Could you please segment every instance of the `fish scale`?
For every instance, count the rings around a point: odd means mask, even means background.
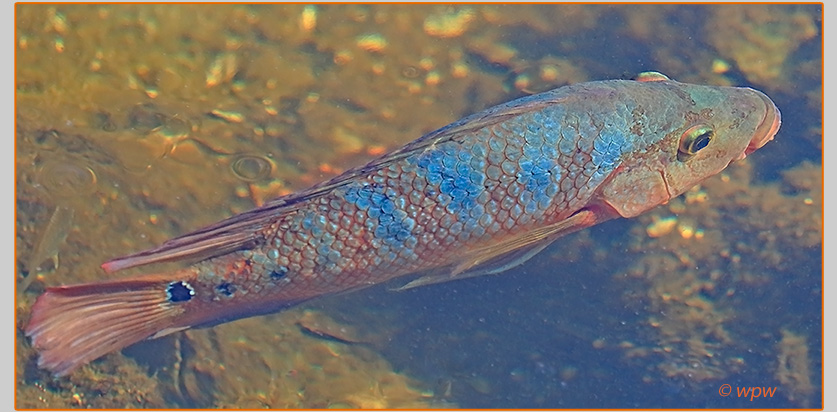
[[[174,271],[85,284],[50,288],[36,300],[26,332],[39,354],[38,364],[60,376],[91,360],[145,338],[162,336],[189,328],[275,311],[314,297],[356,289],[414,274],[405,288],[500,272],[521,264],[560,236],[618,217],[632,217],[665,202],[766,144],[777,132],[781,118],[777,108],[765,95],[752,89],[693,85],[675,82],[659,74],[645,74],[637,81],[616,80],[582,83],[511,101],[465,118],[426,135],[389,154],[304,191],[270,201],[263,206],[171,240],[153,249],[107,262],[102,266],[107,272],[164,261],[182,261],[189,265]]]

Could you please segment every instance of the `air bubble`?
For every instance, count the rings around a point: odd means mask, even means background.
[[[60,198],[75,197],[81,195],[92,193],[96,188],[97,184],[97,178],[95,172],[89,167],[85,165],[56,161],[48,161],[42,166],[37,175],[36,182],[51,195]]]
[[[232,171],[236,177],[245,182],[254,182],[264,180],[270,176],[273,168],[273,163],[267,158],[260,155],[240,155],[232,162],[231,167]]]

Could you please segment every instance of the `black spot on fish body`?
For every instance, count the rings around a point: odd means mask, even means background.
[[[216,290],[220,293],[228,297],[233,295],[237,289],[234,285],[228,282],[224,282],[216,287]]]
[[[282,279],[286,277],[288,272],[288,268],[284,266],[280,266],[275,270],[271,271],[270,276],[271,280],[277,280]]]
[[[176,303],[189,301],[195,294],[194,288],[186,282],[181,281],[177,281],[169,284],[166,290],[167,298],[170,302]]]

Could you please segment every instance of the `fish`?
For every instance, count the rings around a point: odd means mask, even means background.
[[[558,238],[612,219],[634,217],[668,201],[772,141],[781,124],[781,114],[771,99],[756,89],[679,83],[658,72],[646,72],[631,80],[603,80],[573,84],[507,102],[469,116],[427,134],[398,149],[313,187],[266,202],[260,207],[172,239],[155,248],[102,263],[105,273],[162,262],[182,262],[177,269],[96,282],[47,288],[34,302],[25,332],[37,353],[37,366],[60,377],[93,360],[137,342],[197,327],[207,327],[236,319],[275,312],[315,297],[352,291],[400,278],[411,279],[401,289],[508,271],[524,262]]]
[[[59,205],[55,209],[42,234],[38,242],[34,252],[31,256],[27,265],[28,274],[18,286],[18,291],[23,292],[31,285],[32,281],[38,277],[38,272],[42,264],[47,260],[51,260],[53,271],[59,267],[59,260],[58,258],[60,245],[64,243],[73,226],[74,210],[71,206]]]

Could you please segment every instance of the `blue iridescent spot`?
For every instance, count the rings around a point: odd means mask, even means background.
[[[418,166],[415,170],[418,180],[426,180],[428,184],[438,188],[438,193],[432,193],[429,189],[424,191],[426,195],[435,199],[438,204],[445,207],[449,212],[458,214],[463,218],[467,217],[467,207],[474,204],[475,200],[484,189],[483,184],[485,177],[481,167],[477,169],[473,166],[485,165],[484,148],[472,151],[456,142],[445,142],[416,156],[417,160],[412,161]],[[489,141],[489,145],[497,146],[504,143],[499,141]]]
[[[358,199],[352,203],[355,203],[360,210],[365,210],[369,209],[370,206],[369,201],[367,198],[357,197],[355,198]],[[359,193],[355,192],[356,197]]]
[[[523,173],[531,173],[534,165],[532,161],[527,159],[522,159],[518,164]]]
[[[318,254],[322,256],[327,256],[331,250],[329,246],[324,244],[321,244],[317,249]]]
[[[395,211],[395,206],[394,202],[387,198],[386,198],[381,201],[380,205],[382,213],[386,215],[392,213],[394,209]]]
[[[344,195],[344,199],[349,202],[351,203],[355,203],[358,199],[358,194],[356,190],[348,190]]]
[[[523,147],[523,151],[524,155],[525,156],[529,158],[536,158],[540,156],[541,152],[538,146],[540,146],[541,145],[536,146],[529,143],[525,143]],[[541,142],[537,142],[542,144],[542,140]]]
[[[440,192],[446,194],[450,194],[453,190],[455,187],[455,185],[452,178],[449,177],[444,180],[440,183],[439,188]]]
[[[312,220],[311,216],[307,216],[303,218],[302,223],[302,228],[306,230],[310,230],[312,227]]]
[[[408,218],[403,219],[402,224],[403,224],[403,228],[408,232],[412,231],[415,227],[415,220],[411,218],[407,217]]]
[[[373,205],[378,206],[380,206],[384,200],[386,196],[382,193],[378,193],[374,192],[370,195],[370,199]]]
[[[345,193],[356,193],[357,197],[351,196],[356,205],[363,204],[367,205],[368,209],[363,217],[365,228],[374,234],[375,238],[373,242],[382,242],[384,247],[392,247],[401,251],[396,255],[409,256],[413,253],[411,248],[405,245],[405,240],[413,236],[412,231],[415,226],[415,221],[409,218],[403,208],[407,207],[407,199],[392,188],[382,185],[366,185],[361,188],[359,183],[347,185]],[[335,262],[341,258],[339,251],[330,249],[323,244],[318,249],[317,261],[322,263]],[[413,162],[418,165],[426,162],[420,156],[418,159],[408,159],[408,163]],[[349,197],[344,195],[344,199],[348,201]],[[429,158],[436,156],[429,153]],[[416,192],[411,190],[411,194]]]
[[[319,237],[323,234],[323,230],[321,226],[315,226],[310,228],[311,232],[311,234],[315,237]]]

